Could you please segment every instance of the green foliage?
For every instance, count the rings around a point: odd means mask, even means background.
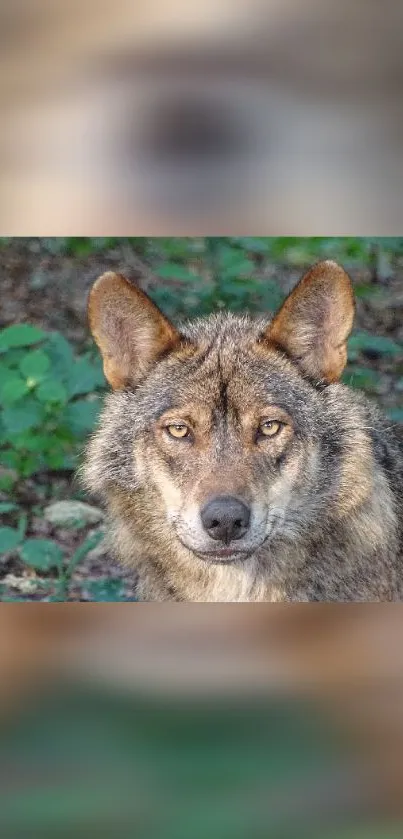
[[[16,324],[3,329],[0,334],[0,352],[3,352],[12,348],[22,347],[26,347],[39,342],[45,337],[43,331],[29,324]]]
[[[20,536],[19,531],[15,529],[7,526],[0,528],[0,553],[8,552],[14,549],[19,544],[20,540]]]
[[[17,475],[24,478],[45,470],[71,468],[78,451],[78,445],[93,427],[99,407],[98,399],[93,395],[104,383],[100,359],[87,355],[75,360],[72,348],[62,336],[57,334],[47,334],[33,327],[23,324],[6,328],[0,332],[0,447],[2,465],[16,471]]]
[[[21,546],[20,554],[23,561],[28,565],[38,570],[47,571],[53,568],[61,565],[63,558],[63,554],[58,544],[53,541],[45,539],[27,539]]]
[[[9,513],[14,511],[19,508],[17,507],[19,506],[14,503],[10,502],[0,502],[0,514],[1,514]]]
[[[86,586],[93,600],[97,602],[114,602],[121,601],[126,599],[123,584],[121,578],[108,578],[104,579],[90,581]]]
[[[97,547],[103,537],[102,533],[98,531],[87,536],[85,540],[81,543],[65,566],[61,568],[61,572],[59,578],[58,585],[55,593],[50,599],[54,601],[65,601],[68,597],[69,585],[74,571],[78,565],[90,551]]]
[[[362,330],[357,330],[351,337],[349,341],[349,357],[352,359],[357,357],[357,351],[362,351],[373,354],[375,357],[385,355],[390,355],[394,356],[402,354],[402,346],[393,340],[385,336],[371,334]]]
[[[0,333],[0,489],[11,493],[20,482],[47,471],[74,469],[84,440],[93,427],[99,410],[98,392],[105,384],[100,359],[88,353],[76,359],[71,346],[64,337],[56,333],[47,333],[25,323],[3,329]],[[41,573],[57,574],[53,595],[49,599],[62,600],[68,597],[68,586],[75,564],[83,558],[96,542],[85,540],[66,566],[63,553],[57,541],[49,539],[25,538],[26,518],[10,494],[10,499],[0,503],[0,512],[11,520],[19,520],[16,526],[6,525],[0,528],[0,553],[5,557],[15,552],[23,565]]]
[[[259,270],[259,262],[263,255],[268,256],[272,240],[246,239],[247,249],[243,240],[215,237],[207,237],[203,240],[182,239],[178,240],[153,240],[153,258],[156,262],[155,275],[165,280],[164,284],[157,285],[152,290],[154,299],[170,315],[187,317],[199,314],[207,314],[214,310],[226,308],[236,311],[247,309],[252,311],[265,310],[274,311],[282,301],[283,297],[278,284]],[[176,261],[170,259],[172,253]]]
[[[393,260],[403,255],[403,238],[392,237],[237,237],[173,237],[147,238],[125,237],[80,237],[40,239],[41,247],[52,254],[62,254],[79,260],[86,259],[94,254],[103,254],[124,247],[135,254],[157,278],[152,291],[154,298],[164,308],[168,315],[190,316],[207,313],[218,308],[228,307],[236,311],[246,308],[255,311],[267,310],[272,311],[279,305],[283,296],[274,277],[264,269],[269,265],[281,271],[282,267],[302,269],[317,260],[328,258],[339,259],[347,269],[364,268],[376,275],[381,256],[385,254]],[[357,286],[357,295],[370,298],[382,292],[377,286],[363,282]]]

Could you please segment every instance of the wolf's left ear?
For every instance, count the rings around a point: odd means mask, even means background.
[[[114,389],[119,389],[131,384],[135,384],[148,371],[161,355],[171,350],[180,343],[180,336],[176,329],[142,290],[131,284],[124,276],[108,271],[96,281],[91,290],[88,305],[88,315],[91,331],[103,357],[105,377]]]
[[[284,351],[293,360],[312,378],[329,382],[338,380],[344,369],[347,359],[347,341],[353,325],[355,306],[351,282],[345,271],[334,261],[324,261],[313,266],[287,298],[280,310],[268,327],[264,335],[264,340]]]

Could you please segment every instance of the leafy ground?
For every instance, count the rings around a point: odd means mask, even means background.
[[[0,267],[1,308],[0,335],[0,509],[3,521],[0,531],[0,595],[2,600],[124,600],[131,597],[131,580],[108,556],[102,541],[103,527],[102,512],[84,495],[74,477],[84,443],[94,424],[105,387],[100,361],[88,333],[85,310],[88,290],[95,277],[110,267],[138,281],[170,317],[183,318],[220,308],[273,312],[309,264],[319,258],[338,258],[351,273],[357,298],[356,328],[350,342],[346,382],[369,393],[395,421],[403,422],[403,239],[338,239],[248,238],[160,239],[2,239]]]

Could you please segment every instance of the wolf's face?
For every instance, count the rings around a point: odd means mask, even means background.
[[[142,485],[154,487],[163,501],[166,519],[181,544],[208,561],[230,562],[250,555],[287,525],[287,515],[305,500],[306,489],[319,480],[320,421],[314,419],[315,404],[319,412],[320,400],[312,385],[304,381],[291,364],[258,341],[264,326],[226,316],[194,325],[190,347],[160,363],[144,385],[144,398],[153,410],[148,412],[141,392],[136,407],[142,428],[134,443],[135,474],[142,476]]]
[[[291,294],[272,323],[227,315],[219,315],[191,323],[178,332],[143,293],[116,274],[106,274],[93,286],[89,310],[92,332],[103,353],[106,376],[113,387],[102,425],[93,442],[93,455],[89,473],[94,488],[114,484],[141,495],[140,509],[148,527],[167,545],[182,553],[184,549],[211,563],[231,563],[255,555],[262,545],[282,536],[294,536],[311,522],[316,510],[343,483],[341,474],[329,485],[329,472],[336,467],[343,431],[337,411],[331,413],[339,386],[334,384],[346,364],[346,340],[353,322],[353,300],[350,282],[342,269],[329,261],[314,267]]]

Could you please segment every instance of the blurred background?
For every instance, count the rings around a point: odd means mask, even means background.
[[[120,271],[144,288],[167,315],[176,321],[222,309],[273,314],[307,268],[319,258],[338,259],[352,276],[357,302],[356,326],[349,342],[349,361],[342,381],[363,390],[381,406],[393,421],[403,422],[403,238],[262,238],[257,237],[169,238],[3,238],[0,242],[0,284],[1,288],[0,353],[0,594],[1,600],[120,601],[133,598],[134,578],[113,562],[104,545],[104,515],[96,500],[84,495],[75,474],[85,443],[94,427],[106,388],[100,357],[89,333],[86,315],[87,294],[96,277],[108,269]]]
[[[400,611],[385,605],[294,604],[290,609],[280,604],[224,604],[133,604],[3,604],[0,613],[0,772],[0,830],[6,837],[132,836],[228,839],[266,839],[267,835],[289,839],[393,839],[402,835],[402,624]]]
[[[287,231],[301,235],[355,234],[400,235],[403,191],[402,140],[402,5],[394,0],[305,0],[205,0],[198,4],[177,0],[79,0],[3,0],[0,11],[0,112],[2,128],[0,144],[0,228],[5,234],[68,235],[183,235],[252,233],[278,235]]]

